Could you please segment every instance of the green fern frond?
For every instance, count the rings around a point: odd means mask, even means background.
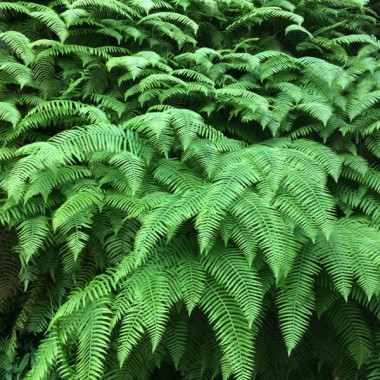
[[[79,212],[84,210],[92,206],[101,207],[103,201],[103,197],[101,191],[95,187],[95,188],[82,189],[76,193],[68,197],[68,198],[56,211],[53,216],[52,223],[54,230],[58,229]]]
[[[318,273],[320,269],[317,260],[313,255],[309,245],[307,243],[299,255],[298,254],[291,270],[286,278],[281,284],[276,302],[278,306],[280,325],[288,351],[288,356],[300,341],[308,326],[311,315],[315,307],[315,296],[313,290],[314,278]]]
[[[283,278],[289,271],[296,253],[297,245],[293,239],[286,225],[276,211],[265,201],[252,191],[245,193],[243,197],[232,207],[232,213],[241,220],[241,223],[251,230],[258,242],[259,246],[265,253],[268,262],[277,280]]]
[[[319,258],[333,280],[336,287],[343,297],[347,300],[352,288],[353,280],[353,263],[350,255],[350,251],[345,241],[345,237],[341,235],[338,231],[334,231],[327,240],[323,237],[319,237],[316,242],[314,249]]]
[[[245,189],[250,186],[258,180],[259,176],[256,170],[243,161],[230,165],[226,170],[219,173],[217,179],[208,190],[205,201],[200,212],[197,216],[195,226],[198,231],[198,235],[201,252],[208,251],[211,247],[213,239],[218,228],[228,210],[238,198],[243,195]]]
[[[41,380],[45,379],[49,376],[51,372],[51,368],[55,363],[58,352],[59,339],[59,335],[57,330],[53,330],[41,343],[37,352],[35,363],[33,367],[27,376],[27,380]]]
[[[333,212],[334,203],[332,197],[327,193],[324,185],[307,176],[302,174],[297,170],[293,170],[284,178],[283,186],[302,204],[322,230],[326,237],[329,237],[333,229],[333,225],[334,221]]]
[[[349,302],[347,303],[340,303],[334,306],[334,309],[331,313],[328,319],[332,326],[339,336],[350,355],[357,363],[360,368],[370,358],[373,346],[372,339],[372,334],[363,317],[360,311],[354,303]]]
[[[194,308],[199,302],[203,294],[206,283],[206,274],[199,261],[192,255],[187,254],[189,256],[184,256],[179,263],[178,273],[179,279],[180,289],[189,314],[190,315]]]
[[[166,185],[175,193],[182,194],[189,190],[194,190],[202,185],[202,181],[187,167],[182,162],[172,159],[162,159],[159,163],[154,173],[154,177],[161,183]]]
[[[77,377],[84,379],[96,379],[101,378],[103,370],[103,359],[109,344],[110,332],[109,299],[101,299],[96,301],[85,310],[78,327],[78,338],[79,342],[78,349],[78,354]]]
[[[17,108],[13,105],[9,103],[5,102],[0,102],[0,119],[8,122],[12,124],[14,128],[20,120],[21,119],[21,115]]]
[[[252,335],[249,329],[247,321],[242,311],[235,300],[227,293],[225,289],[211,279],[207,281],[207,288],[201,300],[201,308],[205,310],[211,323],[222,348],[224,358],[228,363],[232,372],[238,380],[247,380],[251,378],[253,367],[253,358],[254,349]]]
[[[32,61],[34,57],[34,53],[30,45],[30,40],[23,34],[19,32],[15,31],[8,31],[0,34],[0,40],[6,43],[16,54],[20,59],[22,59],[25,65],[29,65]]]
[[[256,9],[245,15],[241,17],[235,22],[228,26],[227,30],[233,30],[240,26],[250,24],[260,23],[264,20],[274,18],[283,18],[292,21],[298,25],[302,24],[304,20],[302,16],[294,13],[282,10],[277,7],[262,7]]]
[[[113,156],[110,161],[110,163],[116,166],[125,176],[130,187],[133,195],[140,189],[145,172],[145,165],[143,160],[139,157],[130,152],[124,152]]]
[[[166,327],[166,323],[169,316],[168,313],[172,302],[167,278],[157,273],[151,278],[147,278],[146,281],[141,289],[142,300],[144,312],[144,319],[146,327],[151,339],[153,352],[156,349],[164,333]]]
[[[135,244],[135,251],[143,257],[155,246],[159,240],[168,235],[170,229],[175,229],[174,230],[186,220],[188,220],[196,214],[200,210],[205,199],[205,191],[202,187],[195,190],[188,191],[180,196],[173,195],[145,216],[142,227],[136,235]]]
[[[178,13],[172,12],[156,12],[158,13],[153,13],[141,19],[140,22],[144,24],[146,21],[153,20],[161,20],[173,22],[177,22],[186,26],[190,28],[194,34],[196,34],[198,30],[198,24],[185,15],[182,15]]]
[[[100,0],[75,0],[71,5],[72,8],[77,8],[90,7],[101,8],[99,9],[105,8],[129,19],[134,12],[134,10],[122,2],[117,0],[110,0],[106,3]]]
[[[64,42],[67,38],[69,34],[65,24],[55,12],[50,8],[44,7],[43,11],[33,11],[28,14],[32,17],[35,18],[45,25],[56,34],[59,38],[61,42]]]
[[[136,304],[129,309],[124,317],[122,321],[118,343],[118,360],[121,367],[130,354],[134,347],[138,342],[141,338],[144,333],[145,329],[145,322],[143,317],[144,309],[142,304]]]
[[[342,160],[332,150],[327,147],[310,140],[298,139],[292,143],[292,147],[303,152],[313,159],[317,161],[327,172],[329,174],[333,177],[335,181],[338,181],[341,169]]]
[[[210,251],[208,255],[202,257],[202,262],[209,273],[235,297],[244,313],[246,317],[250,328],[260,313],[263,291],[262,286],[257,275],[238,250],[217,246]],[[229,278],[224,274],[230,273]]]
[[[181,360],[185,354],[189,328],[188,325],[189,321],[183,313],[181,313],[176,320],[169,324],[167,329],[167,333],[166,340],[170,354],[173,359],[173,362],[176,368],[178,368]]]
[[[13,77],[16,82],[20,84],[21,88],[22,88],[26,85],[31,83],[32,81],[32,73],[30,69],[22,64],[18,63],[17,62],[10,59],[4,60],[6,59],[0,59],[0,72],[3,71]]]
[[[50,224],[47,216],[40,215],[33,218],[23,221],[17,228],[18,232],[18,236],[20,240],[21,255],[26,265],[30,260],[44,244],[48,236],[50,229]]]

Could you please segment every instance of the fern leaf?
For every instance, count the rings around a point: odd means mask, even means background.
[[[15,127],[21,118],[21,115],[17,108],[13,105],[9,103],[5,102],[0,102],[0,120],[3,120],[8,122],[12,124],[13,127]]]
[[[319,266],[317,260],[312,254],[309,245],[305,245],[300,254],[298,254],[291,270],[286,278],[281,285],[277,299],[277,303],[279,311],[279,317],[280,325],[288,351],[288,356],[300,341],[308,326],[311,315],[315,307],[315,296],[313,291],[314,281],[314,277],[319,271]]]
[[[135,195],[136,193],[141,187],[144,175],[145,175],[145,165],[143,160],[132,153],[128,152],[124,152],[113,156],[109,162],[119,168],[126,177],[129,185],[132,191],[132,195]]]
[[[353,261],[353,272],[359,284],[369,299],[374,295],[378,293],[379,289],[380,268],[378,263],[373,259],[377,256],[374,250],[376,243],[374,244],[366,239],[363,239],[363,236],[377,235],[376,231],[354,220],[344,219],[339,221],[336,227],[345,241],[344,247],[350,250],[348,253]]]
[[[56,360],[58,352],[59,339],[59,335],[57,331],[53,330],[41,343],[39,347],[36,355],[36,359],[33,367],[29,373],[28,371],[27,378],[29,380],[44,380],[49,376],[51,372],[51,368],[54,364]]]
[[[251,230],[243,223],[236,217],[231,215],[233,221],[230,222],[232,226],[231,237],[235,243],[244,254],[249,265],[251,265],[257,253],[258,247],[258,243]],[[225,224],[229,223],[228,220],[225,220]]]
[[[186,151],[190,144],[204,129],[204,123],[202,117],[196,113],[192,111],[183,109],[174,109],[167,112],[170,117],[171,124],[175,129],[180,140],[183,146],[184,151]]]
[[[241,17],[235,22],[228,26],[227,30],[233,30],[242,25],[247,25],[250,23],[259,23],[263,20],[277,17],[287,19],[292,21],[298,25],[302,24],[303,20],[303,17],[297,14],[290,12],[282,10],[276,7],[262,7],[256,9]]]
[[[346,303],[340,303],[334,306],[334,309],[328,319],[340,338],[353,359],[357,362],[358,366],[361,367],[370,358],[372,349],[373,348],[371,331],[360,311],[354,303],[350,302]]]
[[[266,202],[255,193],[251,191],[245,194],[231,209],[232,213],[246,226],[250,229],[257,239],[259,246],[265,253],[269,264],[277,280],[285,276],[289,271],[296,253],[297,245],[293,239],[286,225],[276,211]]]
[[[101,299],[96,301],[95,301],[85,310],[78,327],[79,334],[78,332],[79,339],[77,376],[81,379],[99,379],[102,377],[104,357],[109,344],[110,336],[110,320],[109,299]]]
[[[235,297],[246,317],[250,328],[260,313],[263,290],[257,275],[254,271],[248,264],[239,251],[234,249],[225,248],[218,246],[211,250],[208,255],[202,257],[203,264],[209,273]]]
[[[29,13],[29,9],[23,5],[21,4],[9,2],[3,2],[1,3],[0,4],[0,10],[3,11],[12,11],[27,14]]]
[[[210,188],[207,194],[205,202],[196,219],[196,229],[197,227],[201,252],[209,250],[211,243],[220,224],[229,209],[232,205],[243,193],[246,188],[258,180],[258,173],[246,163],[245,161],[230,165],[225,172],[220,173],[219,177],[215,183]]]
[[[176,368],[178,368],[179,364],[185,353],[187,340],[188,330],[188,320],[183,315],[179,315],[178,319],[168,325],[167,334],[167,342],[168,348],[172,358],[173,358],[173,362]]]
[[[333,229],[333,222],[334,220],[332,210],[334,206],[333,200],[324,187],[319,183],[305,175],[303,175],[298,170],[290,172],[293,173],[285,177],[283,184],[289,191],[293,195],[299,200],[318,224],[327,238],[330,235]]]
[[[64,42],[68,36],[68,32],[65,24],[56,13],[49,8],[45,7],[44,11],[35,11],[30,13],[30,16],[37,19],[44,24],[56,34],[59,38],[61,42]]]
[[[205,192],[203,188],[200,188],[193,191],[188,191],[184,194],[180,196],[171,196],[160,205],[148,214],[144,220],[143,224],[136,236],[135,243],[135,251],[143,257],[151,250],[160,239],[168,234],[169,229],[173,229],[196,214],[203,204],[205,197]]]
[[[21,88],[22,88],[26,85],[32,82],[32,73],[30,69],[24,65],[16,62],[15,61],[7,60],[0,59],[0,71],[3,71],[11,76],[20,84]]]
[[[235,375],[237,380],[247,380],[251,379],[253,367],[253,363],[252,358],[254,349],[253,344],[252,334],[248,327],[248,323],[242,311],[235,300],[219,285],[212,280],[207,280],[207,288],[201,300],[201,306],[207,314],[222,348],[223,354],[230,367],[230,371]]]
[[[101,8],[99,9],[105,8],[116,13],[126,17],[128,20],[131,16],[131,12],[133,15],[133,9],[128,6],[122,2],[117,0],[107,0],[107,2],[100,0],[75,0],[71,5],[72,8],[81,8],[90,7]]]
[[[23,34],[19,32],[15,31],[9,31],[0,33],[0,41],[4,42],[14,50],[15,54],[21,59],[22,59],[25,65],[29,65],[32,61],[34,57],[34,53],[30,45],[30,40]]]
[[[144,319],[148,333],[149,333],[152,343],[153,352],[157,347],[165,331],[166,325],[169,315],[169,309],[171,305],[171,298],[169,295],[169,285],[166,277],[157,273],[150,278],[147,278],[141,289],[143,306],[144,308]]]
[[[325,267],[333,280],[335,285],[338,290],[346,300],[350,293],[353,281],[353,274],[352,259],[348,247],[346,246],[345,237],[340,235],[338,231],[334,230],[327,241],[323,236],[318,238],[314,249],[320,258],[322,263]]]
[[[48,236],[50,229],[50,225],[49,221],[47,217],[42,215],[38,215],[34,217],[26,220],[19,224],[17,228],[18,232],[18,236],[20,240],[21,254],[26,265],[41,247],[42,248]]]
[[[100,207],[102,204],[102,194],[98,189],[94,188],[95,189],[84,189],[68,198],[66,202],[59,207],[54,214],[52,222],[54,230],[56,230],[59,228],[74,216],[75,214],[88,208],[94,206]]]
[[[134,347],[138,342],[142,336],[144,332],[144,319],[143,317],[144,309],[142,304],[137,304],[131,307],[127,312],[122,321],[118,343],[118,360],[121,367],[130,354]]]
[[[380,100],[380,91],[373,91],[365,96],[364,98],[357,100],[359,101],[349,103],[347,107],[348,109],[348,114],[351,121],[356,117],[367,110],[367,109],[371,107]]]
[[[153,13],[147,16],[146,16],[140,20],[140,24],[150,20],[157,20],[155,19],[162,20],[176,22],[180,23],[188,27],[192,30],[194,34],[197,33],[198,27],[197,23],[192,20],[188,17],[187,16],[172,12],[156,12],[158,13]]]
[[[309,38],[313,38],[313,34],[308,31],[307,29],[300,25],[296,24],[292,24],[292,25],[287,26],[285,30],[285,34],[288,34],[292,32],[301,32],[306,34]]]
[[[175,193],[182,194],[189,190],[195,190],[202,185],[202,183],[199,178],[182,163],[179,161],[171,159],[162,159],[159,163],[154,173],[154,177],[160,182],[168,186]]]
[[[340,174],[342,161],[340,157],[335,154],[331,149],[323,145],[322,145],[310,140],[300,139],[293,142],[292,147],[293,147],[305,153],[309,156],[314,159],[333,177],[337,182]]]

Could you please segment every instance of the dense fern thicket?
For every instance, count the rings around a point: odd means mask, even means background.
[[[0,223],[0,378],[37,380],[202,379],[270,380],[275,379],[380,379],[380,106],[380,87],[378,1],[344,0],[59,0],[34,2],[6,1],[0,2]]]

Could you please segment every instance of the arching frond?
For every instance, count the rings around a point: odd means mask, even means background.
[[[260,311],[260,305],[262,298],[262,286],[257,275],[244,259],[240,252],[234,249],[230,249],[221,247],[216,247],[207,255],[202,258],[203,264],[212,276],[219,282],[236,298],[246,317],[250,327],[258,316]],[[226,277],[226,273],[230,273],[230,277]]]
[[[246,227],[250,229],[257,239],[259,246],[265,253],[268,262],[277,280],[285,276],[289,271],[296,253],[297,245],[293,239],[286,225],[276,211],[266,202],[255,193],[251,191],[246,193],[232,208],[232,212]]]
[[[110,327],[109,306],[109,300],[105,299],[101,299],[96,301],[85,310],[78,328],[78,336],[79,340],[78,355],[79,360],[77,374],[79,378],[91,378],[96,379],[102,377],[103,363],[103,359],[109,343]]]
[[[7,31],[0,34],[0,40],[6,43],[15,53],[26,65],[29,65],[32,61],[34,57],[34,53],[30,45],[30,40],[23,34],[19,32],[15,31]]]
[[[251,376],[252,360],[253,342],[252,335],[248,327],[248,323],[242,311],[237,305],[236,301],[226,293],[225,289],[211,280],[207,280],[207,289],[201,301],[201,307],[206,311],[215,331],[217,338],[221,344],[224,357],[231,368],[231,372],[235,375],[237,379],[249,379]]]
[[[46,241],[50,230],[50,225],[49,221],[47,217],[42,215],[38,215],[30,219],[28,219],[19,224],[18,228],[18,236],[20,240],[21,256],[26,263],[28,263],[32,257],[36,254]]]
[[[309,319],[315,307],[314,303],[315,297],[313,289],[314,277],[319,272],[319,265],[309,245],[305,245],[301,253],[297,256],[290,272],[281,285],[278,295],[277,302],[279,309],[279,316],[280,324],[284,337],[285,342],[288,349],[288,354],[290,354],[300,341],[308,326]]]

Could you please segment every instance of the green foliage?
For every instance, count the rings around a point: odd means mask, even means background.
[[[380,261],[378,251],[380,243],[380,89],[378,4],[374,1],[358,0],[194,0],[57,0],[49,2],[0,2],[0,268],[0,378],[37,380],[156,379],[332,379],[378,379],[380,375]]]

